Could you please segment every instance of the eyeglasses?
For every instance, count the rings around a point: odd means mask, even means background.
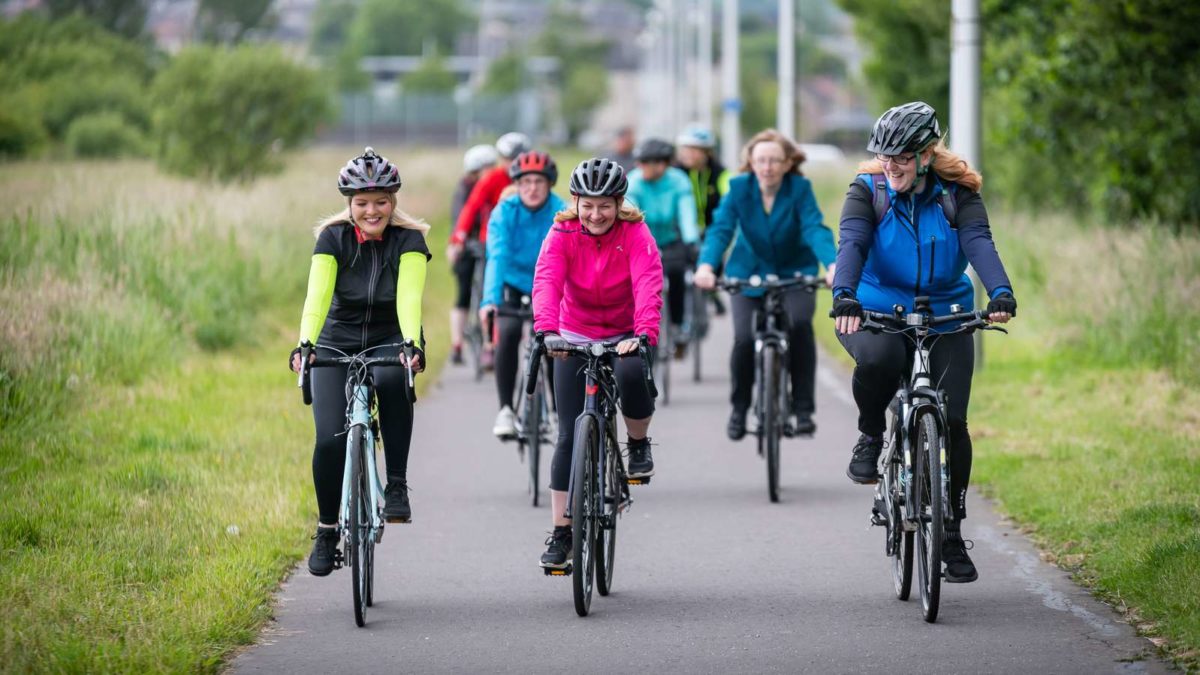
[[[777,158],[759,158],[752,161],[752,165],[757,167],[778,166],[785,164],[788,160]]]
[[[913,161],[915,154],[898,155],[892,155],[876,154],[875,156],[878,161],[885,166],[890,163],[902,167],[907,166]]]

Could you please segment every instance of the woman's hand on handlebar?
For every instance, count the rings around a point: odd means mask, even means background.
[[[704,290],[710,290],[714,288],[716,284],[716,276],[712,266],[708,264],[700,264],[697,268],[693,277],[694,285]]]
[[[480,306],[478,314],[481,325],[486,326],[488,325],[491,318],[496,309],[495,305],[489,305]],[[491,339],[489,335],[489,341]]]
[[[640,346],[640,338],[630,338],[619,342],[616,346],[617,353],[622,356],[631,354],[637,352]]]
[[[293,372],[299,374],[301,366],[301,347],[296,347],[292,352],[290,356],[290,367]],[[316,356],[315,352],[311,352],[309,358],[310,363],[315,360]]]
[[[844,335],[851,335],[860,329],[864,315],[861,303],[852,294],[844,293],[834,298],[833,307],[829,315],[834,318],[836,331]]]
[[[414,373],[419,373],[424,371],[424,352],[418,347],[413,346],[412,350],[413,354],[412,357],[411,368]],[[405,357],[403,352],[399,356],[399,357],[403,363]]]

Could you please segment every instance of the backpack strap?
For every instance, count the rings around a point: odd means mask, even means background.
[[[881,223],[891,206],[886,180],[883,174],[867,174],[867,180],[868,186],[872,193],[873,202],[873,207],[876,217],[876,224]]]
[[[956,220],[957,212],[957,183],[951,182],[948,186],[944,185],[942,192],[939,193],[938,200],[949,225],[952,229],[957,229],[957,224]]]

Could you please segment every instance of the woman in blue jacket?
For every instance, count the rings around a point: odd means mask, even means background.
[[[836,251],[831,231],[825,226],[810,183],[799,171],[805,157],[793,141],[771,128],[753,136],[743,149],[742,174],[730,180],[728,194],[723,197],[708,228],[695,277],[696,285],[707,290],[715,287],[715,270],[735,234],[738,238],[724,268],[727,276],[744,279],[752,275],[788,277],[797,274],[817,274],[820,264],[827,267],[827,280],[832,278]],[[797,289],[783,296],[789,323],[788,329],[791,379],[795,419],[792,429],[801,435],[814,433],[816,349],[812,321],[816,301],[813,292]],[[762,308],[761,291],[749,290],[732,298],[734,341],[731,357],[732,385],[732,410],[726,431],[731,439],[740,440],[746,433],[746,414],[750,405],[754,383],[754,354],[752,314]]]
[[[862,165],[848,192],[841,218],[832,315],[842,344],[856,362],[852,387],[859,410],[859,436],[846,474],[857,484],[875,484],[878,479],[878,460],[882,450],[886,408],[907,368],[909,347],[904,336],[859,331],[864,309],[889,313],[896,304],[912,311],[915,297],[928,295],[935,315],[948,314],[952,304],[973,308],[973,287],[964,270],[970,261],[988,291],[989,320],[1006,323],[1017,311],[1010,282],[993,243],[987,215],[979,192],[982,176],[940,142],[941,134],[934,109],[922,102],[912,102],[889,109],[875,124],[867,148],[876,158]],[[978,574],[967,553],[959,522],[965,517],[965,501],[973,451],[966,421],[973,367],[973,343],[970,334],[940,336],[931,352],[931,377],[948,393],[950,491],[953,520],[946,525],[942,554],[947,582],[972,582]]]
[[[518,193],[502,199],[491,214],[487,230],[486,263],[480,313],[482,325],[489,325],[489,316],[500,306],[521,308],[521,297],[532,294],[534,271],[542,243],[553,224],[555,214],[565,208],[565,203],[550,191],[558,176],[556,164],[547,153],[532,151],[517,155],[508,170]],[[497,343],[495,359],[495,370],[500,409],[493,427],[494,434],[501,438],[513,438],[516,434],[513,405],[523,321],[514,316],[498,316],[496,323]]]

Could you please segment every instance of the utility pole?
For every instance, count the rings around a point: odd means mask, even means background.
[[[713,32],[712,9],[711,0],[698,0],[698,31],[699,35],[698,54],[699,85],[698,103],[699,109],[697,119],[703,126],[711,131],[713,127],[713,52],[712,48]]]
[[[740,131],[740,114],[742,107],[739,84],[738,0],[722,0],[722,107],[721,158],[726,167],[736,168],[741,144]]]
[[[970,165],[977,170],[981,170],[980,91],[980,76],[981,28],[979,0],[952,0],[952,36],[950,126],[954,151],[965,158]],[[984,362],[983,343],[983,331],[977,331],[975,339],[975,368],[981,368]],[[970,268],[970,275],[975,289],[976,307],[981,307],[984,299],[981,284],[973,268]]]
[[[796,101],[795,96],[795,9],[794,0],[779,0],[778,15],[778,41],[777,62],[778,82],[777,115],[776,129],[787,137],[795,140]]]

